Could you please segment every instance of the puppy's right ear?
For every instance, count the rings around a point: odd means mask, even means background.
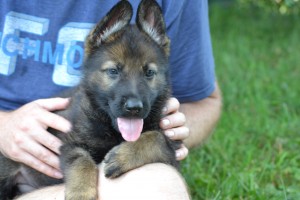
[[[107,42],[105,41],[109,41],[110,37],[112,36],[119,31],[129,24],[132,17],[133,11],[131,4],[126,0],[122,0],[112,8],[107,14],[94,28],[89,34],[87,37],[87,40],[86,45],[88,49],[91,49],[97,47],[101,44]]]
[[[166,55],[170,55],[169,54],[170,41],[166,34],[166,27],[162,11],[158,3],[154,0],[142,0],[138,8],[136,20],[136,23],[139,29],[145,33],[164,49]]]

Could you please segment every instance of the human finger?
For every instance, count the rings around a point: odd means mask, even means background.
[[[56,137],[45,130],[43,129],[38,129],[40,130],[35,130],[32,134],[31,132],[31,137],[35,138],[33,139],[35,140],[41,144],[57,154],[61,154],[60,153],[59,149],[62,144],[62,141]]]
[[[63,177],[62,173],[58,170],[44,163],[38,159],[34,156],[29,153],[24,152],[24,153],[21,154],[22,158],[24,164],[31,167],[40,172],[54,178],[60,179]]]
[[[183,126],[175,128],[165,130],[164,132],[170,139],[175,140],[184,140],[188,138],[189,136],[189,128],[185,127],[186,126]]]
[[[187,156],[189,151],[183,144],[180,149],[176,150],[176,159],[179,161],[185,159]]]
[[[172,97],[168,99],[164,108],[163,109],[163,114],[166,115],[171,113],[176,112],[179,110],[180,104],[178,100],[176,98]]]
[[[186,119],[184,114],[180,112],[175,112],[177,113],[174,113],[170,115],[168,115],[162,119],[160,123],[160,127],[165,130],[168,129],[177,127],[184,126],[184,125],[186,121]]]
[[[34,140],[33,140],[29,137],[24,137],[22,140],[17,142],[18,147],[24,151],[20,151],[23,152],[25,152],[30,154],[41,161],[42,162],[47,165],[57,169],[58,171],[59,169],[59,160],[57,155],[56,155],[52,152],[38,143]],[[22,157],[22,160],[24,163],[23,159]]]
[[[69,132],[71,129],[71,123],[66,119],[65,118],[54,113],[48,112],[47,110],[43,110],[41,111],[42,113],[40,114],[44,116],[38,119],[44,126],[45,129],[49,127],[53,128],[54,129],[58,130],[65,133]]]
[[[65,98],[55,97],[57,98],[40,99],[33,102],[37,104],[41,107],[49,111],[61,110],[66,108],[69,104],[70,103],[70,99],[69,98]]]

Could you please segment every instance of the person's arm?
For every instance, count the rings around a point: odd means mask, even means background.
[[[180,111],[185,114],[186,120],[186,126],[189,127],[190,132],[190,136],[184,140],[185,145],[189,148],[198,146],[203,143],[206,138],[211,134],[219,119],[221,114],[222,103],[221,92],[217,84],[216,85],[216,89],[211,95],[204,99],[199,101],[181,104]]]
[[[165,10],[165,14],[167,23],[168,34],[171,40],[170,66],[170,70],[172,90],[172,94],[181,102],[179,112],[184,114],[185,118],[185,126],[189,128],[189,137],[183,128],[177,129],[173,129],[173,138],[183,140],[185,145],[189,148],[197,146],[203,142],[210,134],[217,123],[221,110],[221,95],[218,87],[215,83],[216,79],[215,68],[209,27],[208,2],[207,0],[201,1],[180,1],[180,3],[169,4],[169,8]],[[187,155],[187,151],[182,149],[180,154]],[[175,118],[180,119],[179,116]]]
[[[162,119],[161,126],[165,131],[165,134],[169,136],[171,139],[178,140],[183,140],[185,145],[180,149],[176,151],[178,161],[184,159],[188,154],[188,148],[196,147],[203,143],[206,138],[211,134],[214,128],[217,123],[221,113],[222,103],[221,92],[216,82],[216,88],[211,95],[201,100],[193,102],[179,104],[178,100],[174,98],[170,99],[167,105],[169,111],[167,116]],[[162,122],[167,119],[167,124]]]

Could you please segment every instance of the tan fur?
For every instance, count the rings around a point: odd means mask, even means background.
[[[65,193],[66,197],[66,200],[80,200],[84,199],[89,200],[96,200],[98,195],[96,185],[97,185],[98,177],[98,169],[96,165],[88,153],[82,149],[78,148],[74,149],[74,153],[76,153],[81,156],[76,159],[72,166],[70,166],[66,174],[66,189]]]
[[[164,42],[162,45],[165,53],[168,57],[170,54],[170,48],[171,42],[169,38],[167,37],[165,37]]]
[[[109,69],[111,68],[115,68],[117,64],[115,62],[108,60],[110,61],[106,61],[101,67],[100,70],[97,71],[93,74],[92,74],[90,79],[94,82],[99,84],[104,91],[106,91],[110,89],[114,82],[104,71]]]
[[[154,76],[154,78],[150,81],[149,82],[149,86],[153,89],[158,88],[156,87],[160,87],[159,85],[163,82],[165,82],[165,77],[160,75],[156,76]],[[158,67],[156,63],[150,63],[148,64],[149,68],[150,69],[156,71],[158,70]]]

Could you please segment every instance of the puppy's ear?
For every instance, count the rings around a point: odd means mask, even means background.
[[[132,17],[133,12],[131,4],[126,0],[122,0],[112,8],[107,14],[94,28],[89,34],[87,38],[86,44],[88,49],[90,48],[97,47],[101,44],[109,41],[112,39],[111,36],[118,32],[129,24]]]
[[[138,8],[136,20],[136,23],[139,29],[144,32],[158,44],[162,47],[167,55],[169,55],[169,51],[170,41],[166,34],[166,28],[163,16],[161,9],[158,4],[155,0],[142,0]]]

